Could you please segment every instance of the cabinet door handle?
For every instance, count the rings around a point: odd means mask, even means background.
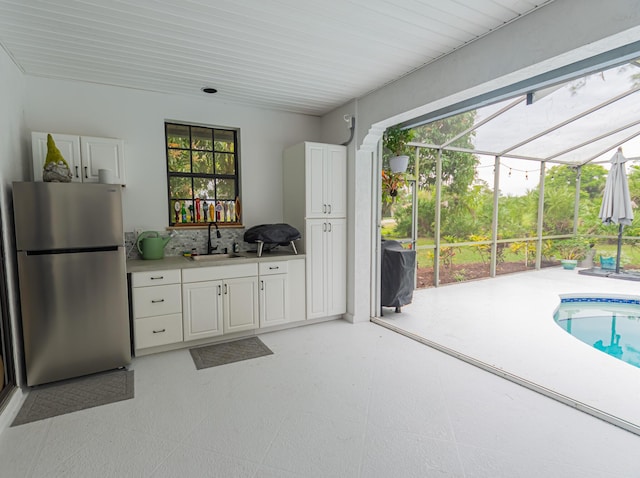
[[[75,169],[75,174],[76,178],[79,178],[78,166],[76,164]]]
[[[154,334],[159,333],[167,332],[166,331],[166,329],[163,329],[159,330],[153,330],[153,332]]]
[[[226,295],[228,292],[227,284],[224,284],[224,294]]]
[[[85,173],[85,178],[88,178],[88,167],[86,166],[84,167]]]
[[[220,285],[216,286],[218,287],[218,294],[220,297],[221,293],[221,287]]]
[[[150,280],[161,280],[165,277],[161,276],[158,276],[154,277],[150,277]]]
[[[332,204],[329,204],[328,207],[328,214],[331,214],[331,208],[332,210],[331,205]]]
[[[325,223],[323,223],[323,232],[326,232],[327,230],[327,224]]]
[[[278,270],[279,268],[279,266],[270,266],[269,269],[272,270]]]
[[[326,213],[326,204],[323,204],[322,211],[324,213]]]
[[[331,223],[328,223],[328,232],[331,232],[332,231],[332,227]]]
[[[263,280],[259,281],[261,282],[261,290],[264,290],[264,282]]]
[[[152,303],[161,303],[165,301],[164,299],[154,299],[156,300],[151,300]]]

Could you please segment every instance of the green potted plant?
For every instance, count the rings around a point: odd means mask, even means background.
[[[566,239],[558,241],[554,246],[554,256],[560,257],[563,268],[571,270],[575,268],[578,262],[586,257],[589,250],[591,249],[592,245],[588,239],[579,237],[573,237],[575,238]]]
[[[391,204],[394,200],[398,193],[398,189],[403,187],[406,183],[404,173],[395,173],[390,171],[382,170],[382,198],[383,202],[387,204]]]
[[[404,173],[408,165],[409,157],[406,145],[414,139],[415,134],[413,130],[409,129],[402,129],[396,125],[387,129],[383,136],[383,146],[385,153],[389,154],[389,166],[392,173]]]

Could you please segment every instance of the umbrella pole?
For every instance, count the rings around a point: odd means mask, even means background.
[[[620,271],[621,250],[622,244],[622,239],[623,225],[621,224],[619,225],[618,244],[617,250],[616,267],[616,273],[617,275]]]

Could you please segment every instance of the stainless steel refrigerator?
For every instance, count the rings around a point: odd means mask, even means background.
[[[122,210],[121,187],[107,184],[80,183],[15,182],[13,186],[13,201],[22,321],[22,328],[27,384],[32,386],[126,366],[131,360],[130,334]]]

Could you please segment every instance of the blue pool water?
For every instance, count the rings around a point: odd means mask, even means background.
[[[561,302],[554,314],[554,318],[558,325],[570,334],[600,351],[635,366],[640,368],[640,297],[628,296],[610,296],[604,297],[571,295],[561,296]]]

